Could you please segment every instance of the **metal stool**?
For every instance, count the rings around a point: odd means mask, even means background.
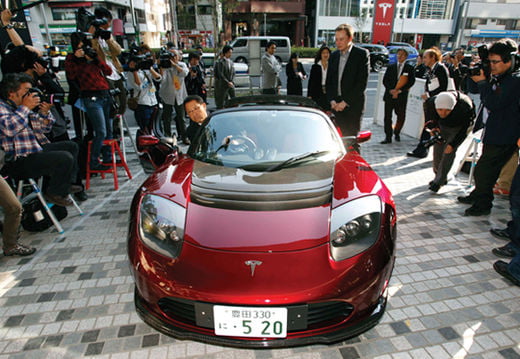
[[[117,170],[117,167],[124,167],[124,168],[129,179],[133,179],[124,156],[120,148],[118,141],[114,139],[110,139],[102,141],[104,146],[110,146],[112,162],[111,164],[106,166],[107,170],[92,170],[90,167],[90,162],[92,141],[88,142],[87,160],[86,175],[86,183],[85,188],[88,190],[90,187],[90,178],[92,173],[100,173],[102,178],[104,179],[106,173],[112,173],[114,178],[114,189],[118,190],[119,186]],[[116,151],[119,158],[119,160],[116,160]]]

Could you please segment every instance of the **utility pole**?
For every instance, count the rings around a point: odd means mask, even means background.
[[[178,48],[179,39],[178,38],[179,34],[178,30],[177,13],[177,4],[176,0],[170,0],[170,12],[173,31],[173,34],[172,39],[175,47]]]

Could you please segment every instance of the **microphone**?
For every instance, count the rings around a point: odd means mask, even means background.
[[[16,13],[33,7],[40,4],[49,1],[47,0],[38,0],[25,5],[19,8],[11,9],[11,13],[15,14]]]

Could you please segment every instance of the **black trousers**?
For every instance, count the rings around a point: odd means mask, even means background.
[[[183,104],[176,104],[174,105],[164,104],[162,118],[164,134],[165,136],[170,137],[172,136],[171,129],[171,118],[174,110],[175,112],[175,120],[177,135],[180,139],[184,139],[186,136],[186,128],[184,120],[185,114],[184,108]]]
[[[72,141],[63,141],[59,142],[51,143],[42,146],[42,151],[34,153],[24,157],[19,157],[14,161],[6,164],[6,172],[12,177],[16,179],[37,178],[42,176],[46,177],[42,190],[46,193],[54,195],[64,196],[69,195],[70,185],[75,182],[78,169],[77,163],[78,145]]]
[[[403,99],[398,99],[385,100],[384,115],[384,128],[386,139],[391,139],[393,134],[399,135],[404,124],[406,112],[407,98]],[[397,116],[397,120],[394,129],[392,129],[392,115],[394,111]]]
[[[348,136],[357,136],[360,130],[361,123],[362,117],[362,113],[357,112],[353,111],[348,108],[344,110],[339,112],[333,111],[335,115],[335,120],[336,124],[340,129],[343,137]]]
[[[494,198],[493,193],[493,187],[499,176],[501,169],[509,160],[515,151],[518,149],[516,144],[502,145],[496,145],[484,144],[482,154],[479,159],[475,168],[474,176],[475,182],[475,189],[470,193],[470,197],[474,200],[474,207],[484,209],[488,209],[492,208],[492,202]]]

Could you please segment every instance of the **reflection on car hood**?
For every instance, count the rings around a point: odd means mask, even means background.
[[[292,167],[270,172],[252,172],[241,169],[210,164],[199,161],[195,161],[193,169],[190,196],[192,202],[203,206],[226,209],[232,209],[252,211],[275,211],[315,207],[330,204],[332,193],[332,182],[334,167],[334,160],[314,163],[303,166]]]

